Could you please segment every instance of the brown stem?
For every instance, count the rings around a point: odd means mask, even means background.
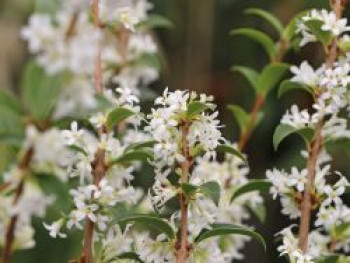
[[[249,115],[249,121],[247,127],[245,131],[241,136],[239,140],[238,146],[240,150],[244,150],[246,146],[246,145],[252,134],[255,124],[257,116],[259,112],[265,101],[265,97],[261,95],[258,95],[253,106],[251,111]]]
[[[189,255],[190,247],[188,240],[188,197],[184,193],[180,193],[179,197],[180,201],[181,209],[181,223],[180,242],[177,242],[176,253],[176,263],[185,263]],[[189,131],[189,122],[184,122],[182,126],[182,155],[186,158],[181,164],[182,175],[181,176],[181,183],[183,184],[188,182],[189,178],[189,173],[191,162],[189,152],[189,148],[187,138]]]
[[[78,12],[74,12],[72,15],[65,34],[65,39],[67,40],[71,37],[73,36],[74,32],[78,19]]]
[[[315,176],[317,159],[323,145],[322,130],[324,124],[324,120],[322,118],[317,124],[315,128],[315,135],[313,140],[310,145],[308,152],[307,171],[308,169],[307,180],[305,186],[305,190],[303,194],[301,205],[301,214],[299,232],[299,238],[298,245],[302,252],[306,254],[308,247],[308,239],[310,228],[311,215],[313,208],[311,194],[312,194]],[[335,37],[327,49],[326,60],[326,66],[331,69],[338,56],[337,44],[337,40]],[[341,18],[344,9],[347,1],[341,0],[332,0],[331,5],[338,19]]]
[[[80,261],[82,263],[93,263],[93,236],[95,223],[88,218],[86,218],[84,229],[84,235],[83,250]],[[98,186],[100,182],[103,178],[105,175],[107,168],[106,162],[105,159],[105,150],[99,148],[95,154],[94,162],[93,160],[92,165],[93,184],[97,186]]]
[[[101,51],[101,44],[100,40],[98,40],[97,47],[95,62],[94,79],[96,92],[100,94],[103,93],[102,80],[102,70]],[[101,26],[99,18],[99,1],[97,0],[93,0],[93,15],[94,21],[96,28],[101,28]]]
[[[16,225],[18,221],[18,214],[11,216],[11,218],[9,224],[7,227],[5,239],[4,250],[2,258],[2,263],[8,263],[11,261],[13,242],[14,244]],[[34,150],[31,146],[25,153],[19,164],[19,168],[21,171],[23,175],[21,180],[18,185],[16,190],[15,195],[13,202],[13,207],[17,204],[23,193],[24,183],[24,177],[30,167],[30,164],[34,154]]]

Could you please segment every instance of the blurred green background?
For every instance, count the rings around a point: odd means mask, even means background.
[[[186,89],[199,91],[214,95],[220,111],[226,137],[235,141],[238,137],[238,128],[231,115],[226,109],[227,104],[238,104],[249,110],[254,100],[252,89],[242,77],[230,72],[230,66],[235,65],[251,66],[259,70],[267,63],[268,59],[261,47],[247,38],[229,36],[229,30],[241,27],[252,27],[264,30],[271,36],[276,37],[272,28],[261,20],[244,14],[244,10],[249,7],[260,7],[273,13],[286,24],[294,15],[303,10],[315,7],[328,7],[328,0],[314,0],[310,1],[300,0],[154,0],[154,12],[168,17],[176,25],[172,30],[161,29],[155,33],[161,46],[161,54],[165,57],[166,65],[160,80],[152,86],[160,93],[167,85],[171,89]],[[291,165],[303,166],[304,160],[298,156],[302,146],[301,141],[293,136],[284,141],[277,153],[272,148],[272,134],[282,115],[291,104],[296,103],[304,107],[310,105],[309,97],[301,92],[293,92],[278,101],[275,89],[268,97],[264,110],[267,116],[253,135],[246,150],[251,168],[250,178],[264,178],[266,169],[276,166],[288,169]],[[23,66],[30,57],[27,51],[25,43],[20,40],[19,31],[39,3],[43,10],[52,8],[57,0],[1,0],[0,8],[0,88],[13,90],[18,93]],[[79,234],[68,239],[51,239],[43,228],[41,220],[35,220],[37,245],[35,249],[16,253],[13,262],[39,263],[43,262],[54,263],[67,262],[72,255],[76,255],[80,245]],[[274,234],[290,223],[286,217],[280,214],[281,208],[278,201],[274,201],[266,195],[267,211],[267,223],[263,225],[253,218],[251,223],[264,235],[269,246],[265,253],[256,243],[249,243],[245,250],[245,259],[240,262],[255,263],[285,262],[283,258],[278,257],[276,250],[278,244],[274,240]],[[296,53],[291,52],[285,57],[286,62],[299,64],[303,59],[309,59],[313,65],[318,65],[322,59],[322,52],[317,45],[311,45]],[[334,167],[345,174],[349,166],[347,162],[349,157],[344,151],[334,148],[332,152],[334,156]],[[46,220],[50,221],[57,216],[57,211],[50,211]],[[7,156],[1,155],[0,167],[3,171]],[[48,192],[63,193],[64,189],[47,189]],[[66,196],[59,198],[63,209]]]

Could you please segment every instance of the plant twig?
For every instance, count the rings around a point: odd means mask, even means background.
[[[11,216],[11,218],[9,224],[7,227],[4,247],[2,259],[2,263],[10,263],[12,254],[12,249],[15,237],[15,233],[16,227],[18,220],[18,214]],[[30,164],[34,154],[34,148],[30,147],[25,153],[19,164],[19,169],[21,170],[22,176],[22,177],[18,185],[16,190],[15,195],[13,202],[13,206],[17,205],[17,204],[23,193],[25,178],[24,178],[30,167]]]
[[[181,223],[180,242],[177,242],[176,247],[176,263],[185,263],[189,255],[190,247],[188,240],[188,197],[184,193],[180,193],[179,197],[180,201],[181,209]],[[191,164],[189,153],[189,148],[187,138],[189,131],[189,124],[186,120],[181,126],[182,132],[182,155],[186,158],[181,164],[181,168],[182,172],[181,177],[181,183],[183,184],[188,182],[189,178],[189,172]]]
[[[314,138],[309,147],[308,152],[307,168],[308,172],[307,177],[307,182],[306,182],[301,204],[301,214],[299,230],[299,236],[298,245],[302,252],[306,253],[308,249],[308,239],[310,228],[311,215],[313,208],[311,197],[312,192],[315,178],[316,168],[317,159],[322,149],[323,143],[322,130],[324,123],[324,119],[321,119],[316,125],[315,130],[315,134]],[[329,68],[333,67],[333,65],[336,60],[338,55],[337,44],[337,40],[338,39],[334,38],[328,48],[328,51],[326,55],[326,66]],[[347,1],[341,0],[332,0],[331,5],[337,17],[337,19],[341,18],[344,9]]]

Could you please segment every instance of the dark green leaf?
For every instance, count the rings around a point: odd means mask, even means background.
[[[213,181],[211,181],[201,185],[198,187],[198,191],[202,193],[209,198],[213,200],[216,205],[218,205],[220,198],[220,191],[221,193],[220,187],[218,183]]]
[[[238,197],[246,193],[257,191],[265,193],[268,193],[270,188],[272,184],[267,180],[250,180],[249,182],[241,186],[236,189],[235,190],[231,198],[231,202],[235,200]]]
[[[183,185],[182,183],[182,189],[185,194],[189,197],[191,197],[197,190],[199,188],[193,185],[188,183],[184,183]]]
[[[216,148],[218,152],[221,152],[230,154],[234,155],[238,157],[245,162],[247,162],[247,161],[245,157],[240,151],[240,150],[237,149],[231,146],[222,144],[220,145]]]
[[[242,66],[233,66],[231,69],[232,71],[237,72],[244,76],[257,93],[258,93],[258,81],[259,73],[255,70],[251,68]]]
[[[3,107],[5,107],[20,115],[22,115],[24,111],[23,110],[21,103],[12,93],[4,89],[0,89],[0,105]]]
[[[313,19],[309,20],[304,22],[304,23],[316,37],[321,43],[325,46],[329,45],[332,38],[332,35],[330,31],[325,31],[321,28],[324,24],[324,22],[320,20],[316,19]]]
[[[132,260],[134,261],[143,263],[143,262],[135,252],[125,252],[111,260],[112,261],[109,261],[114,263],[115,260],[122,259],[127,259]]]
[[[172,240],[175,236],[174,230],[172,228],[168,223],[167,221],[159,217],[142,214],[132,214],[130,215],[123,216],[121,217],[116,219],[117,223],[120,224],[132,222],[136,223],[134,224],[140,223],[145,225],[149,228],[153,229],[166,234]]]
[[[271,64],[265,67],[260,75],[258,79],[259,94],[266,95],[273,88],[278,84],[284,75],[289,69],[289,65],[284,63],[274,63],[276,64]]]
[[[286,80],[282,82],[278,91],[278,96],[280,97],[289,91],[299,89],[304,90],[313,95],[313,89],[307,86],[293,81],[287,80]]]
[[[200,114],[204,111],[210,107],[206,104],[199,101],[193,101],[189,103],[188,108],[186,114],[187,118],[192,118]]]
[[[228,105],[227,107],[233,114],[237,122],[240,129],[241,134],[245,132],[248,126],[250,120],[250,116],[249,115],[244,109],[237,105]]]
[[[273,136],[273,141],[274,149],[277,150],[279,144],[288,136],[294,133],[296,133],[302,137],[307,145],[313,139],[314,135],[314,130],[311,128],[305,127],[307,128],[297,129],[289,125],[284,124],[280,124],[276,129]]]
[[[263,246],[266,251],[266,244],[264,240],[261,235],[254,231],[248,228],[236,225],[230,224],[212,224],[212,229],[203,231],[199,235],[195,240],[196,243],[198,243],[212,237],[226,235],[243,235],[251,237],[263,245]]]
[[[231,35],[242,35],[252,39],[262,45],[268,54],[271,60],[273,59],[276,54],[276,50],[275,45],[271,38],[267,35],[266,34],[255,29],[247,28],[242,28],[240,29],[233,30],[229,33],[231,33]]]
[[[264,19],[270,24],[274,27],[279,34],[282,34],[283,30],[283,25],[277,17],[271,13],[259,8],[248,8],[245,13],[258,16]]]
[[[301,18],[306,15],[309,11],[305,10],[307,11],[303,11],[292,18],[292,19],[289,23],[285,28],[283,34],[283,39],[288,42],[289,42],[294,38],[297,33],[297,26]]]
[[[148,141],[144,141],[136,143],[131,144],[124,150],[127,151],[134,150],[138,150],[144,148],[153,148],[153,147],[156,143],[156,141],[154,140],[150,140]]]
[[[119,107],[110,112],[107,117],[107,121],[106,124],[108,129],[110,130],[117,125],[128,118],[134,115],[135,115],[135,113],[129,109],[121,107]]]

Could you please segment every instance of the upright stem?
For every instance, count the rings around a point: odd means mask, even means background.
[[[101,52],[101,42],[102,41],[98,40],[97,47],[95,62],[94,79],[96,92],[100,94],[103,93],[102,80],[102,71]],[[96,28],[100,28],[101,27],[99,17],[99,1],[97,0],[93,0],[93,15],[94,21]]]
[[[323,143],[322,130],[324,123],[324,119],[322,119],[316,124],[315,131],[315,135],[313,141],[312,141],[308,150],[308,155],[307,168],[308,172],[307,177],[307,181],[305,185],[305,189],[302,197],[301,206],[301,214],[299,232],[299,238],[298,245],[302,252],[306,254],[308,247],[308,238],[310,229],[311,217],[311,213],[313,209],[311,194],[312,194],[315,177],[317,159],[322,149]],[[326,57],[326,67],[331,68],[336,60],[338,55],[337,46],[337,40],[338,39],[334,38],[329,46],[327,50]],[[332,0],[331,5],[338,19],[341,18],[344,9],[346,4],[346,0]]]
[[[5,239],[5,243],[4,248],[2,259],[2,263],[10,263],[12,254],[12,249],[15,237],[15,233],[16,227],[18,220],[18,214],[17,214],[11,217],[9,224],[7,227]],[[13,202],[13,206],[17,205],[17,204],[23,193],[24,183],[25,179],[24,177],[30,167],[30,164],[34,154],[34,150],[31,146],[26,152],[21,160],[19,164],[19,168],[23,174],[21,180],[18,185],[16,190],[15,195]]]
[[[95,223],[88,218],[86,218],[84,229],[84,236],[83,251],[82,253],[80,262],[83,263],[92,263],[93,261],[93,236]],[[98,186],[100,182],[103,178],[107,169],[107,166],[105,160],[105,150],[99,148],[95,154],[94,162],[93,160],[92,164],[93,170],[92,172],[94,185]]]
[[[180,192],[181,217],[181,224],[180,241],[177,245],[176,250],[176,263],[185,263],[189,255],[190,246],[188,240],[188,199],[186,195]],[[188,183],[189,179],[189,172],[191,164],[189,153],[189,148],[187,138],[189,131],[189,122],[184,122],[181,128],[182,130],[182,155],[186,158],[181,164],[182,175],[181,176],[181,184]]]

